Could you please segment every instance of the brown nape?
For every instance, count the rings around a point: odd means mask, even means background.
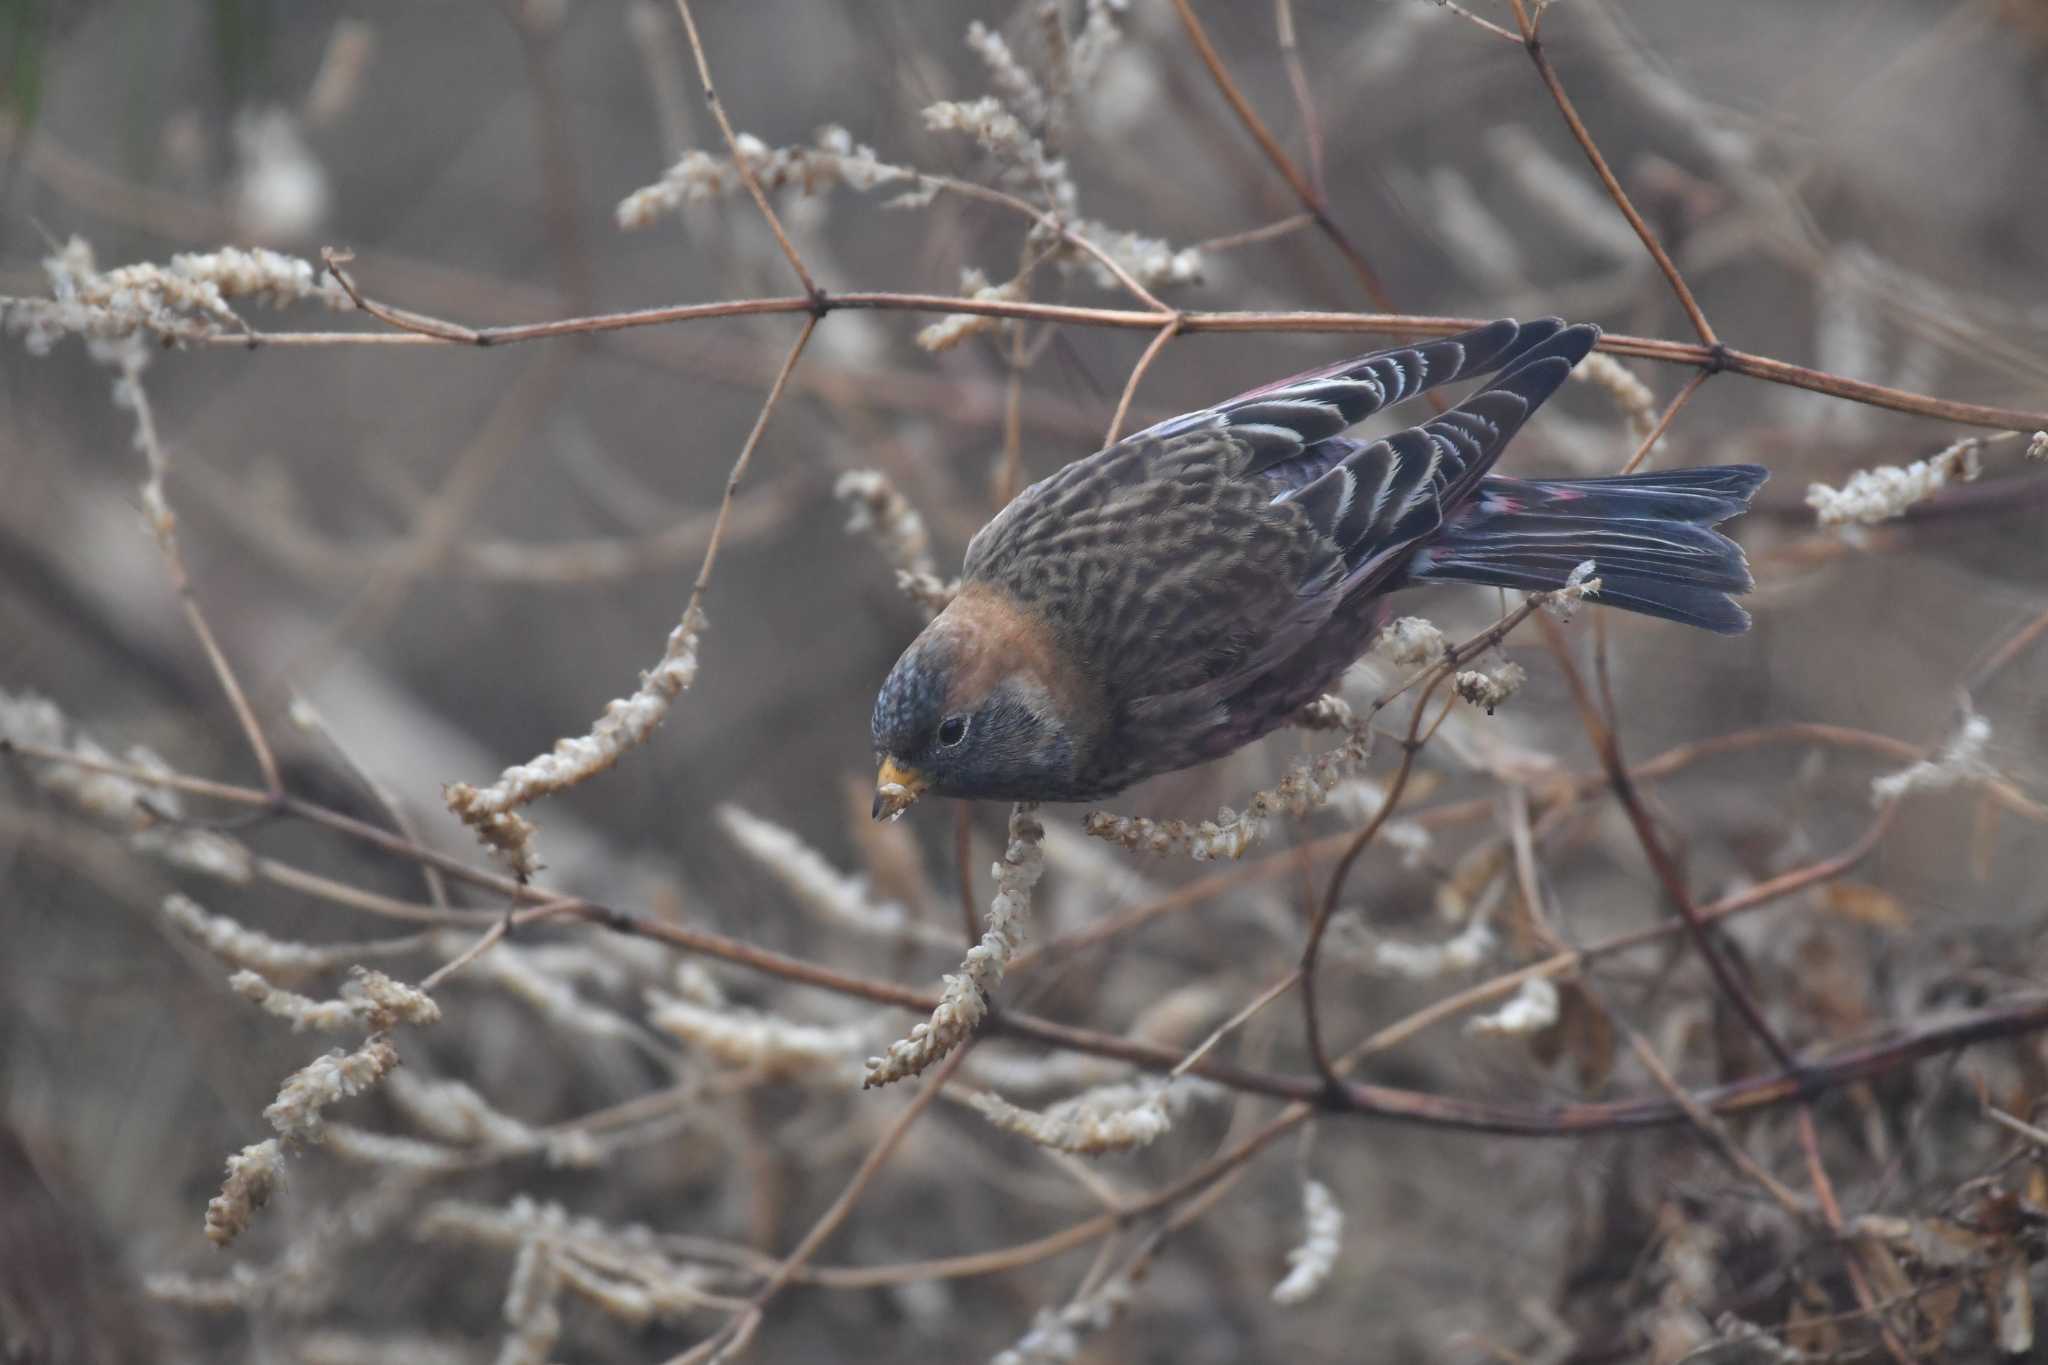
[[[947,710],[974,710],[1004,679],[1021,674],[1043,688],[1064,720],[1080,721],[1100,710],[1100,703],[1085,670],[1072,664],[1046,624],[1003,590],[987,583],[968,583],[928,629],[951,637],[954,663],[946,695]]]

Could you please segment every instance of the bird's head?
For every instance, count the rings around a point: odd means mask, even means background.
[[[874,816],[895,818],[926,791],[950,797],[1019,800],[1062,800],[1075,796],[1076,757],[1092,732],[1086,682],[1066,666],[1049,631],[1025,609],[998,590],[977,584],[967,586],[900,657],[880,690],[872,717],[872,736],[880,765]]]

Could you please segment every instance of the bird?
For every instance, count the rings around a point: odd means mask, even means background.
[[[957,594],[904,651],[880,687],[870,723],[878,764],[874,816],[895,819],[922,795],[1029,802],[1089,801],[1235,751],[1286,722],[1338,680],[1392,616],[1391,594],[1412,586],[1455,581],[1534,591],[1562,589],[1582,562],[1594,561],[1598,603],[1729,635],[1748,629],[1749,615],[1731,597],[1754,586],[1742,549],[1713,527],[1744,510],[1768,471],[1749,464],[1570,479],[1513,479],[1488,472],[1516,433],[1597,343],[1598,327],[1547,319],[1498,321],[1456,335],[1376,351],[1282,380],[1134,433],[1024,489],[969,541]],[[1420,424],[1371,440],[1344,434],[1381,409],[1436,387],[1489,375],[1465,400]]]

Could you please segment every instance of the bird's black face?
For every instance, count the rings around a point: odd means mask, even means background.
[[[949,797],[1019,800],[1060,799],[1073,788],[1074,746],[1045,689],[1026,677],[1004,676],[979,699],[957,696],[953,642],[930,634],[914,643],[893,668],[878,696],[872,719],[873,740],[881,765],[875,814],[896,815],[925,790]]]

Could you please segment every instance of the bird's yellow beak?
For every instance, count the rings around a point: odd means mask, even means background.
[[[922,774],[898,764],[892,756],[884,759],[878,774],[872,816],[876,820],[899,818],[928,788],[929,780]]]

